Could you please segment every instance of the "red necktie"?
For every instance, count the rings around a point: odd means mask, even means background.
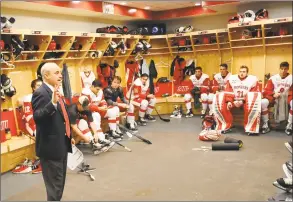
[[[66,134],[68,137],[69,139],[70,137],[70,125],[68,116],[67,112],[65,108],[64,102],[63,101],[61,97],[59,100],[59,101],[63,115],[65,120],[66,130]]]

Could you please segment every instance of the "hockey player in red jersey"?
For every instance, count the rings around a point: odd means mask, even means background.
[[[130,87],[133,82],[134,81],[139,77],[140,71],[138,62],[134,61],[127,61],[125,64],[125,70],[126,74],[125,76],[127,89],[128,91]]]
[[[137,122],[139,125],[146,126],[146,120],[150,122],[154,122],[156,120],[155,119],[151,114],[154,108],[156,101],[156,99],[154,95],[149,93],[149,78],[148,74],[142,74],[141,77],[136,79],[128,91],[126,97],[128,100],[131,99],[131,103],[135,106],[139,107],[139,119]]]
[[[24,120],[25,124],[25,128],[28,133],[32,136],[35,136],[36,132],[36,126],[33,117],[33,112],[31,103],[32,95],[33,94],[29,94],[25,96],[20,100],[19,101],[19,105],[22,106],[23,110],[23,115],[22,119]],[[42,84],[42,81],[38,79],[36,79],[31,82],[32,93],[33,92],[38,89]]]
[[[268,120],[269,120],[268,113],[268,109],[269,105],[274,105],[275,110],[274,115],[276,122],[280,122],[288,119],[288,123],[284,132],[288,135],[292,134],[292,113],[293,115],[292,106],[292,76],[289,72],[289,62],[282,62],[279,69],[279,73],[271,77],[268,81],[263,91],[263,97],[261,105],[262,115],[262,130],[261,128],[262,133],[266,133],[270,131]]]
[[[215,118],[217,124],[216,126],[216,130],[221,130],[224,132],[230,131],[233,121],[233,117],[230,110],[234,107],[243,107],[244,111],[244,123],[245,131],[250,135],[259,133],[260,118],[261,106],[261,94],[259,90],[259,85],[258,80],[256,76],[248,75],[248,66],[241,66],[240,70],[238,75],[231,75],[228,81],[224,92],[217,93],[214,100],[213,105],[214,118]]]
[[[212,115],[213,113],[212,108],[213,108],[212,106],[214,95],[219,92],[221,92],[225,90],[225,87],[229,78],[231,74],[230,72],[229,74],[227,63],[226,65],[225,63],[220,65],[220,73],[215,74],[213,80],[211,80],[210,85],[210,92],[208,96],[208,100],[209,108],[210,109],[209,114]]]
[[[108,107],[103,95],[102,83],[98,80],[94,80],[90,88],[86,88],[82,89],[82,93],[80,94],[87,96],[89,99],[90,103],[89,108],[93,113],[93,117],[96,124],[99,132],[98,135],[100,135],[99,139],[104,139],[104,135],[101,128],[101,117],[103,118],[107,118],[109,127],[110,128],[109,135],[116,141],[122,140],[121,139],[123,134],[121,132],[118,126],[117,127],[117,123],[119,123],[119,108],[116,106],[110,106]]]
[[[198,107],[199,99],[198,101],[199,96],[199,94],[202,102],[202,110],[201,115],[202,119],[205,115],[208,107],[208,96],[210,81],[209,82],[209,77],[208,75],[203,73],[201,67],[196,67],[195,70],[195,74],[190,76],[190,78],[189,78],[193,84],[194,88],[191,92],[192,93],[185,94],[184,98],[184,102],[185,100],[187,110],[186,117],[191,117],[193,116],[191,104],[192,97],[194,97],[195,106]]]

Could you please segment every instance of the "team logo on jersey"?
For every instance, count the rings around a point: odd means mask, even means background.
[[[283,93],[284,92],[284,88],[280,88],[280,92]]]

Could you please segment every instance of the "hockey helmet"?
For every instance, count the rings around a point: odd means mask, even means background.
[[[240,16],[238,15],[234,15],[236,16],[232,16],[228,21],[228,24],[234,23],[238,23],[239,21]]]
[[[193,30],[193,26],[190,25],[185,27],[184,28],[183,32],[186,33],[192,32]]]
[[[268,11],[265,9],[261,9],[259,10],[255,13],[256,19],[257,21],[261,20],[268,19]]]
[[[117,47],[117,46],[116,42],[112,41],[111,41],[109,45],[111,48],[116,49]]]
[[[139,52],[143,50],[144,46],[142,42],[138,42],[136,45],[135,50],[135,52]]]
[[[186,27],[178,27],[180,28],[176,28],[175,31],[177,33],[183,33],[185,28]]]
[[[220,136],[221,138],[221,133],[220,131],[212,130],[208,130],[204,129],[199,135],[199,140],[206,141],[215,141],[219,140]]]
[[[202,122],[202,129],[207,129],[205,130],[210,129],[214,130],[213,129],[215,128],[216,124],[215,120],[214,120],[213,116],[209,115],[206,115],[203,121]]]
[[[255,20],[255,15],[254,11],[250,10],[248,10],[242,15],[240,15],[240,19],[239,19],[241,23],[247,23],[251,22]]]

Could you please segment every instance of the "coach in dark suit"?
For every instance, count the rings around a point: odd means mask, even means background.
[[[47,200],[52,201],[61,201],[65,183],[67,164],[67,156],[68,152],[72,152],[72,148],[71,144],[74,144],[74,140],[71,138],[70,131],[70,126],[66,106],[60,96],[58,89],[62,81],[61,69],[54,63],[46,63],[42,66],[41,73],[44,83],[34,93],[32,99],[33,114],[36,125],[36,154],[40,159],[43,177],[45,183],[47,194]]]

